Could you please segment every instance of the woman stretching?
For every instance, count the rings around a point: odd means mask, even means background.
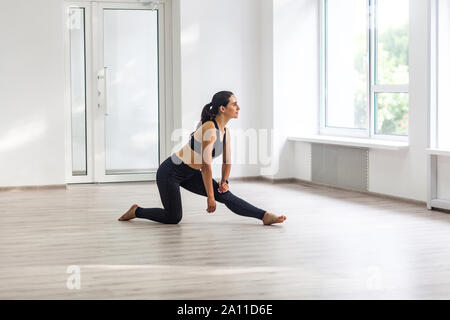
[[[229,191],[228,181],[231,165],[230,133],[225,127],[230,119],[237,118],[240,108],[233,93],[228,91],[221,91],[214,95],[212,101],[203,108],[201,116],[201,121],[187,144],[177,152],[168,157],[160,166],[157,171],[156,179],[162,203],[165,208],[142,208],[135,204],[131,206],[129,210],[118,219],[122,222],[135,218],[143,218],[167,224],[178,224],[182,218],[182,208],[180,186],[194,193],[207,197],[207,212],[211,213],[216,210],[216,201],[223,203],[232,211],[239,215],[260,219],[266,225],[283,222],[287,218],[267,212],[250,204],[236,196]],[[212,179],[212,172],[211,165],[212,159],[217,157],[223,153],[222,178],[219,183]]]

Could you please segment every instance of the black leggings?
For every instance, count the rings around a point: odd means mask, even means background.
[[[167,224],[176,224],[180,222],[182,218],[182,210],[180,186],[192,192],[200,195],[207,196],[200,170],[193,169],[184,163],[174,154],[167,158],[160,166],[157,171],[156,179],[162,203],[165,208],[144,208],[138,207],[135,213],[137,218],[143,218]],[[217,201],[225,204],[230,210],[239,215],[262,219],[266,211],[258,208],[250,204],[236,196],[229,191],[222,193],[218,192],[219,184],[213,179],[214,198]]]

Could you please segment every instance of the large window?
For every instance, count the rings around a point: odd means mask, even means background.
[[[409,75],[408,67],[409,19],[409,0],[323,0],[323,73],[323,101],[321,109],[321,133],[361,136],[367,137],[406,138],[408,134],[408,121],[409,99],[408,91]]]

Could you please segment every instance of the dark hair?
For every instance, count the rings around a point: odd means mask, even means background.
[[[219,111],[219,107],[222,106],[227,106],[228,103],[231,96],[235,94],[229,91],[221,91],[216,93],[215,93],[212,99],[212,101],[204,106],[201,115],[201,119],[199,125],[201,125],[207,121],[211,121],[215,118]]]

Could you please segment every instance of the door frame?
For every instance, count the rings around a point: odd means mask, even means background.
[[[64,27],[65,91],[65,121],[66,125],[65,136],[66,162],[66,183],[95,183],[133,181],[154,181],[156,177],[156,171],[148,174],[132,174],[106,175],[104,169],[104,151],[98,153],[98,146],[103,144],[102,151],[104,147],[104,141],[100,141],[98,130],[104,130],[98,127],[98,118],[104,115],[104,108],[98,108],[98,98],[97,94],[98,87],[97,74],[98,60],[97,47],[102,44],[99,38],[98,26],[100,22],[97,13],[105,7],[112,8],[150,9],[147,2],[132,0],[110,1],[65,1],[63,6]],[[87,121],[86,125],[87,137],[87,175],[75,177],[72,173],[72,149],[71,118],[70,81],[70,42],[67,24],[67,12],[70,7],[85,8],[85,41],[86,83],[86,113]],[[160,164],[168,155],[171,144],[169,138],[175,124],[171,115],[176,112],[172,111],[174,100],[178,100],[178,94],[173,94],[174,78],[179,81],[179,72],[174,77],[174,57],[172,49],[172,0],[161,0],[156,3],[158,14],[158,22],[159,86],[159,158]]]
[[[85,183],[94,182],[94,164],[93,151],[94,151],[92,130],[94,126],[93,121],[94,116],[91,105],[91,101],[93,101],[92,92],[93,85],[92,80],[92,39],[91,6],[89,2],[83,1],[71,1],[64,3],[63,19],[64,23],[63,29],[64,41],[64,63],[65,85],[65,103],[64,107],[65,111],[65,171],[66,183]],[[70,39],[69,32],[68,10],[73,7],[84,9],[85,49],[85,81],[86,135],[86,163],[87,175],[73,175],[72,166],[72,145],[71,96]]]
[[[94,144],[95,148],[94,162],[95,162],[94,178],[96,182],[111,182],[134,181],[150,181],[156,179],[156,169],[150,173],[130,174],[115,174],[107,175],[105,168],[105,145],[104,141],[105,135],[105,106],[102,101],[98,101],[98,96],[94,94],[94,101],[92,101],[92,105],[97,112],[95,112]],[[152,10],[143,3],[105,3],[93,2],[92,7],[93,47],[93,58],[94,72],[93,77],[96,78],[99,71],[103,69],[104,65],[103,60],[103,19],[104,9],[121,9]],[[160,146],[165,144],[165,130],[164,121],[165,117],[164,108],[160,107],[165,105],[165,89],[163,85],[165,76],[163,71],[164,59],[164,6],[162,5],[157,8],[158,34],[158,64],[159,80],[158,78],[159,94],[158,112],[159,116],[159,135],[158,158],[161,160],[162,151]],[[94,81],[95,92],[103,92],[103,89],[97,86],[103,81]]]

